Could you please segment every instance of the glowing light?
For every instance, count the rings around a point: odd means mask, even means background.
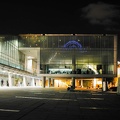
[[[64,48],[80,48],[81,50],[82,46],[82,45],[76,41],[74,40],[67,42],[64,46]]]
[[[120,68],[118,68],[118,78],[120,75]]]
[[[95,69],[90,65],[87,66],[95,72],[95,74],[98,74],[97,70]]]

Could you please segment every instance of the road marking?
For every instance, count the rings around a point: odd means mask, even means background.
[[[109,108],[105,108],[93,107],[79,107],[82,109],[111,109]]]
[[[104,100],[104,98],[76,98],[79,99],[88,99],[91,100],[89,99],[100,100]]]
[[[16,98],[20,98],[24,99],[22,98],[29,99],[40,99],[53,100],[59,100],[66,101],[64,100],[69,101],[78,101],[75,99],[68,99],[56,98],[44,98],[34,97],[30,97],[20,96],[16,96]]]
[[[44,93],[33,93],[36,94],[43,94],[50,95],[54,95],[56,94]]]
[[[4,111],[13,112],[19,112],[21,110],[17,110],[5,109],[0,109],[0,111]]]

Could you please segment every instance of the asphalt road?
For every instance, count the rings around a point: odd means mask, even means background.
[[[108,91],[110,92],[102,92],[101,90],[95,91],[97,90],[83,90],[67,91],[66,88],[41,88],[29,87],[27,88],[0,88],[0,120],[60,120],[104,120],[108,119],[113,120],[120,119],[120,95],[117,95],[116,92]]]

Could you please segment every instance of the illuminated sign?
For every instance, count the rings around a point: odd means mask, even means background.
[[[82,47],[82,45],[78,42],[74,40],[72,40],[68,42],[64,45],[64,48],[77,48],[81,49]]]

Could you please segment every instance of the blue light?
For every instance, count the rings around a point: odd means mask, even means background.
[[[82,47],[82,45],[76,41],[74,40],[72,40],[68,42],[64,45],[64,48],[77,48],[81,49]]]

